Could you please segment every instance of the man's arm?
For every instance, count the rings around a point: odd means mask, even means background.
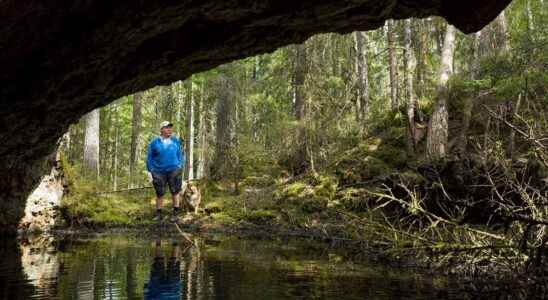
[[[180,167],[183,168],[183,165],[184,167],[186,160],[185,162],[186,157],[185,159],[184,144],[185,146],[184,141],[185,140],[181,139],[183,138],[179,139],[180,146],[179,144],[179,150],[177,154],[178,157],[180,162]]]
[[[153,172],[151,171],[152,169],[152,141],[148,146],[147,150],[147,154],[146,165],[148,172]]]

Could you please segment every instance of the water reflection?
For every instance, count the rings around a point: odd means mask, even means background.
[[[151,237],[120,235],[107,235],[99,237],[56,240],[50,237],[39,237],[16,240],[0,240],[0,299],[213,299],[434,299],[465,299],[479,296],[469,292],[471,284],[441,276],[429,276],[416,271],[362,263],[354,263],[346,259],[344,251],[327,248],[324,244],[301,240],[280,240],[268,241],[240,239],[233,237],[207,237],[155,236]],[[488,298],[510,299],[517,295],[521,298],[531,298],[534,294],[518,290],[514,295],[508,294],[508,287],[504,293],[497,293],[496,284],[487,295],[484,289],[481,296]]]
[[[173,241],[168,256],[162,251],[161,246],[162,243],[160,239],[157,239],[154,248],[154,256],[149,279],[144,286],[144,299],[180,299],[182,286],[180,266],[181,252],[189,249],[191,245],[189,244],[181,251],[181,247],[177,241]]]

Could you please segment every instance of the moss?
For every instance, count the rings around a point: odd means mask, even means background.
[[[271,186],[275,184],[276,184],[276,180],[272,177],[268,175],[264,175],[262,176],[250,176],[245,178],[241,183],[244,186],[255,187],[262,188]]]
[[[221,200],[217,199],[210,201],[204,205],[204,211],[208,214],[212,214],[222,212],[224,209],[224,204]]]
[[[276,213],[270,210],[260,209],[259,210],[255,210],[246,212],[242,217],[243,220],[249,221],[249,222],[258,224],[267,223],[277,218],[277,217]]]
[[[312,195],[313,194],[313,190],[311,186],[303,182],[297,182],[290,184],[285,187],[281,191],[277,191],[275,196],[279,201],[284,202],[290,202],[298,200],[303,199]]]
[[[311,213],[320,212],[327,208],[327,205],[329,201],[330,200],[324,197],[313,197],[311,198],[303,199],[299,206],[300,210],[305,213]]]
[[[333,199],[336,193],[337,185],[336,178],[332,176],[326,175],[314,174],[313,179],[313,193],[314,197],[321,198],[321,197],[326,198],[329,200]]]
[[[235,224],[237,220],[226,212],[220,212],[212,215],[213,219],[216,224],[225,225],[230,225]]]
[[[407,151],[403,148],[396,147],[386,144],[388,145],[381,145],[381,146],[375,155],[375,157],[381,160],[388,165],[395,168],[404,168],[408,160]]]

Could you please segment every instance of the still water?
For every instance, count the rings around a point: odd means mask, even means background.
[[[140,236],[124,234],[110,234],[101,236],[56,239],[52,237],[38,237],[15,240],[0,240],[0,299],[220,299],[464,299],[473,297],[451,279],[443,276],[432,276],[413,269],[388,267],[379,263],[351,262],[344,250],[313,241],[292,239],[269,240],[247,239],[226,236],[188,237],[192,244],[180,235],[166,236]]]

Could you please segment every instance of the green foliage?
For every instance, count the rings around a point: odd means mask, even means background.
[[[93,181],[80,176],[76,172],[75,167],[70,165],[64,158],[61,159],[64,172],[66,187],[65,195],[62,200],[61,209],[63,217],[68,224],[73,225],[106,226],[130,226],[150,223],[153,211],[153,206],[150,200],[154,199],[152,191],[142,191],[130,193],[111,193],[105,192],[104,188]]]

